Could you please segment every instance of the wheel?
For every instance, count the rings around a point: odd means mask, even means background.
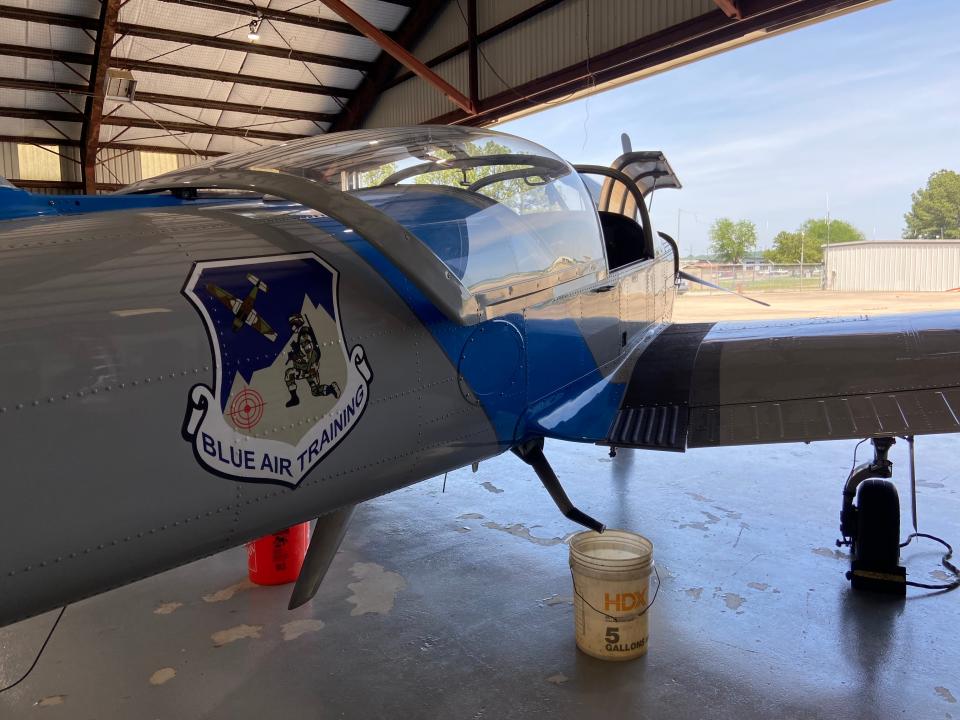
[[[900,522],[899,497],[896,488],[890,481],[875,478],[866,480],[859,486],[857,498],[857,532],[853,547],[853,557],[861,567],[882,568],[894,568],[899,564]]]

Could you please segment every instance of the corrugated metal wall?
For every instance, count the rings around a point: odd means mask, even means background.
[[[824,251],[825,283],[827,289],[845,292],[902,291],[944,291],[960,287],[960,240],[938,241],[873,241],[827,246]]]
[[[585,60],[676,24],[716,10],[713,0],[569,0],[481,44],[479,67],[480,98],[488,97]],[[364,127],[384,127],[415,124],[448,112],[456,107],[437,90],[418,78],[413,78],[385,92],[367,119]],[[466,40],[466,26],[456,1],[452,0],[414,52],[419,59],[426,61]],[[512,17],[535,4],[535,0],[478,0],[478,27],[481,32]],[[462,91],[468,87],[468,62],[466,52],[433,68],[440,75]],[[460,7],[466,8],[466,0],[460,0]]]
[[[125,185],[142,179],[140,151],[131,151],[104,149],[99,152],[100,161],[96,168],[96,179],[97,183],[121,184]],[[81,178],[79,160],[81,151],[76,147],[62,146],[56,149],[62,156],[60,166],[62,181],[79,182]],[[0,142],[0,176],[16,180],[20,177],[17,143]],[[205,161],[207,157],[181,154],[174,154],[178,168],[189,167]],[[31,192],[50,194],[72,194],[79,191],[60,188],[35,189],[31,188]]]

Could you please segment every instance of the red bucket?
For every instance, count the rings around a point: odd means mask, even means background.
[[[249,580],[260,585],[275,585],[293,582],[298,578],[308,546],[310,523],[305,522],[265,537],[260,538],[247,544]]]

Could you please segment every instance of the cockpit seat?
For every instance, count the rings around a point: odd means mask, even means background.
[[[646,244],[646,240],[642,227],[634,220],[622,214],[606,211],[598,211],[607,253],[608,265],[611,270],[627,265],[642,259],[646,259],[650,257]]]

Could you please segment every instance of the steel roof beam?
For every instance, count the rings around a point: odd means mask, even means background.
[[[381,53],[375,62],[373,67],[358,87],[352,99],[331,126],[330,131],[348,130],[359,127],[379,98],[385,87],[396,73],[400,63],[386,53]],[[406,16],[395,34],[395,39],[404,46],[411,47],[425,34],[448,0],[422,0]]]
[[[155,28],[125,23],[118,23],[117,32],[123,35],[229,50],[239,52],[305,62],[320,65],[364,71],[370,70],[372,63],[361,60],[267,45],[246,41],[241,41],[176,30]]]
[[[198,155],[202,157],[217,157],[229,154],[221,151],[199,150],[193,151],[182,146],[165,146],[135,143],[104,142],[100,144],[100,149],[106,149],[126,151],[162,152],[176,154]],[[50,137],[0,135],[0,142],[19,144],[38,145],[52,145],[64,147],[79,147],[80,144],[78,140]]]
[[[202,68],[114,57],[111,62],[114,67],[153,73],[205,79],[223,82],[294,91],[303,93],[324,95],[345,98],[352,97],[353,91],[348,89],[317,84],[295,82],[274,78],[260,77],[228,72],[209,70]]]
[[[476,40],[478,44],[489,40],[566,1],[567,0],[543,0],[498,24],[476,34]],[[470,50],[469,38],[468,41],[459,44],[443,52],[424,63],[431,68],[464,52]],[[413,73],[407,72],[392,78],[387,87],[393,87],[413,77]]]
[[[178,132],[217,135],[279,141],[287,141],[300,139],[308,136],[298,134],[231,127],[218,126],[176,121],[158,121],[147,118],[134,118],[114,115],[103,118],[103,125],[126,127],[147,128]]]
[[[236,2],[232,0],[159,0],[160,2],[177,4],[243,16],[252,19],[258,15],[267,20],[306,27],[349,35],[360,36],[360,32],[346,23],[304,14],[278,10],[269,7],[255,6],[248,2]]]
[[[0,4],[0,19],[8,19],[75,28],[94,31],[99,28],[98,18],[71,15]]]
[[[95,168],[105,96],[107,71],[110,65],[115,32],[121,4],[121,0],[101,0],[101,10],[89,80],[88,91],[90,95],[87,99],[83,119],[80,142],[81,154],[81,179],[86,193],[93,194],[96,189],[96,181]]]
[[[442,93],[456,105],[468,113],[476,113],[476,107],[469,98],[433,71],[395,40],[374,26],[361,15],[340,0],[319,0],[326,6],[377,44],[384,51]]]
[[[715,4],[730,18],[739,20],[743,19],[742,13],[738,6],[737,0],[714,0]]]
[[[81,123],[84,117],[81,113],[73,111],[61,111],[30,109],[6,107],[0,107],[0,117],[6,117],[22,119],[30,119]]]
[[[159,105],[169,105],[236,112],[263,116],[292,118],[313,122],[330,123],[336,118],[335,114],[268,106],[211,100],[193,97],[144,92],[137,92],[134,100]],[[0,88],[56,93],[67,93],[81,95],[87,94],[87,88],[81,85],[56,83],[52,82],[0,77]]]
[[[7,44],[0,44],[0,55],[32,59],[38,59],[85,65],[92,65],[94,55],[76,52],[53,50],[45,48]]]
[[[0,77],[0,88],[57,93],[66,93],[84,95],[87,93],[87,86],[76,84],[70,84],[14,78]]]

